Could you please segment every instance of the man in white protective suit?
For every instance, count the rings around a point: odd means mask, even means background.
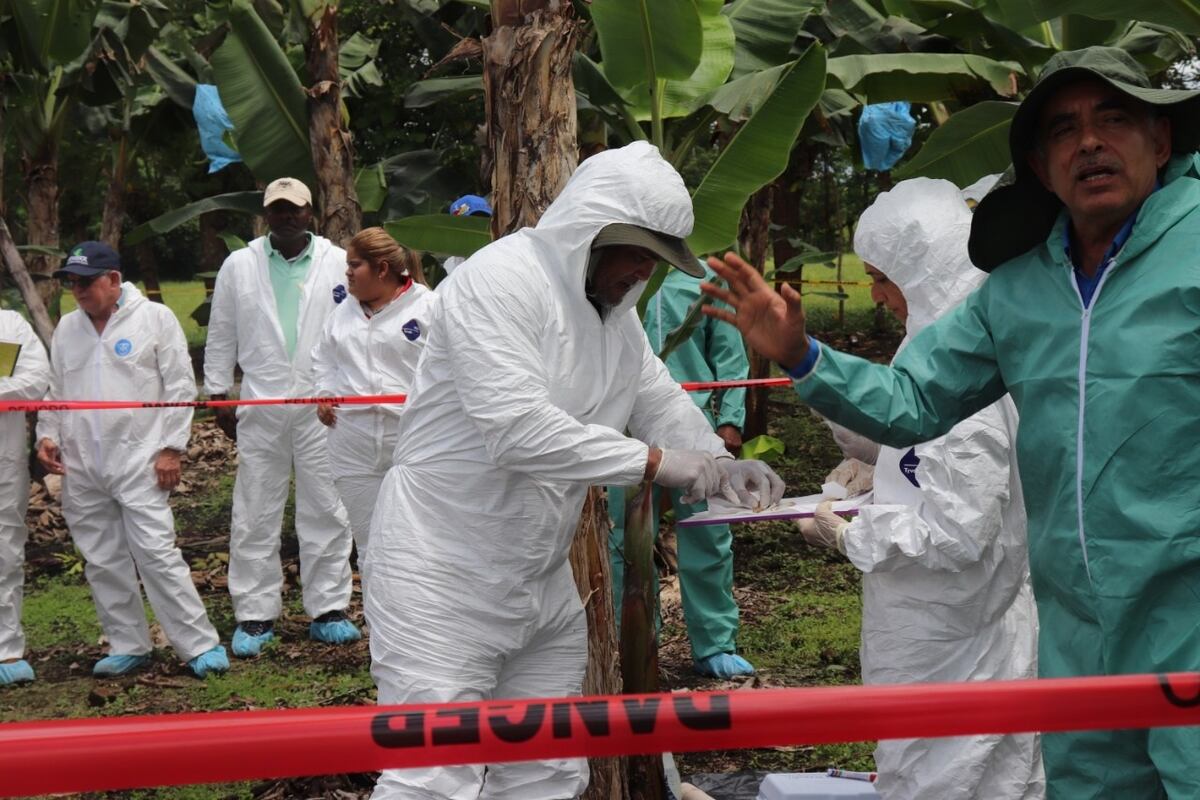
[[[216,419],[228,436],[237,441],[239,458],[232,509],[228,582],[237,622],[231,648],[236,657],[256,656],[274,636],[274,621],[282,611],[281,526],[293,468],[296,480],[296,528],[304,609],[311,616],[310,638],[335,645],[359,640],[361,633],[345,613],[350,601],[352,581],[349,559],[352,541],[347,515],[333,485],[324,429],[309,405],[282,405],[220,409]],[[211,305],[204,364],[205,390],[212,399],[225,399],[233,386],[235,362],[242,370],[241,396],[245,398],[310,396],[314,393],[311,354],[328,315],[348,296],[344,283],[346,251],[309,230],[312,219],[311,192],[301,181],[282,177],[267,186],[263,201],[269,234],[230,254],[218,273]]]
[[[742,503],[768,505],[782,497],[783,482],[761,461],[734,461],[699,410],[651,350],[633,305],[660,259],[694,275],[702,272],[683,242],[694,224],[689,196],[677,172],[647,143],[637,143],[594,156],[582,163],[537,224],[495,241],[468,260],[441,292],[408,406],[401,416],[394,466],[385,479],[376,508],[366,562],[366,613],[371,625],[372,670],[380,704],[448,702],[580,694],[587,653],[586,619],[567,560],[588,486],[635,485],[647,478],[697,499],[734,491]],[[545,800],[577,797],[587,786],[586,759],[563,759],[528,763],[384,771],[372,797],[428,800],[490,798]]]
[[[85,572],[110,652],[93,667],[95,677],[122,675],[148,664],[153,646],[139,586],[139,576],[156,617],[176,652],[197,677],[227,670],[230,665],[193,583],[190,570],[177,546],[169,495],[181,478],[181,460],[191,434],[191,407],[158,409],[41,411],[37,425],[39,462],[51,473],[63,475],[62,509],[71,537],[86,561]],[[119,255],[105,243],[92,241],[75,246],[56,276],[71,292],[79,308],[61,317],[51,342],[50,400],[93,400],[192,401],[196,396],[195,378],[182,327],[168,307],[148,301],[131,282],[122,282]]]
[[[864,573],[861,649],[863,684],[1029,679],[1036,677],[1037,616],[1028,574],[1025,514],[1015,455],[1017,413],[1007,397],[954,426],[945,436],[911,448],[878,447],[874,476],[874,501],[848,523],[823,506],[814,519],[801,522],[801,531],[810,543],[838,549]],[[958,189],[948,181],[919,178],[900,183],[880,196],[860,218],[853,243],[874,281],[872,295],[906,324],[906,336],[900,348],[980,285],[987,276],[972,265],[966,250],[972,216]],[[875,752],[879,794],[887,800],[1038,800],[1046,795],[1037,735],[1026,734],[880,741]]]
[[[33,681],[35,677],[32,667],[24,657],[25,639],[21,624],[24,554],[28,531],[25,519],[29,495],[28,432],[25,413],[17,412],[0,413],[0,686]],[[0,401],[31,401],[43,398],[49,381],[49,365],[45,349],[27,321],[16,311],[0,309]]]

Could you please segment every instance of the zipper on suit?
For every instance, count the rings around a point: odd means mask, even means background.
[[[1078,535],[1086,573],[1090,584],[1092,579],[1088,557],[1086,537],[1084,525],[1084,507],[1083,486],[1085,451],[1084,443],[1086,391],[1086,384],[1091,317],[1104,285],[1112,271],[1116,266],[1116,257],[1107,261],[1100,279],[1093,293],[1090,304],[1085,304],[1072,267],[1068,267],[1068,279],[1080,303],[1082,311],[1077,380],[1078,386],[1077,438],[1076,451],[1076,490]]]

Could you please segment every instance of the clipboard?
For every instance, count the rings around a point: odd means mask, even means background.
[[[0,341],[0,378],[11,377],[15,374],[16,367],[22,347],[20,343]]]
[[[785,498],[771,508],[759,511],[731,505],[718,498],[710,498],[708,510],[676,522],[676,527],[688,527],[708,525],[796,519],[812,517],[821,503],[832,499],[820,494],[799,497]],[[832,506],[833,512],[854,517],[861,507],[871,504],[874,493],[868,492],[847,499],[834,501]]]

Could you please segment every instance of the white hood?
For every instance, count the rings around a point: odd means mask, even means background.
[[[964,299],[985,280],[986,274],[974,267],[968,255],[967,245],[972,216],[958,188],[950,181],[922,178],[900,182],[892,190],[882,193],[860,218],[854,237],[854,251],[865,262],[880,270],[901,289],[908,306],[907,335],[909,339]]]
[[[690,196],[681,178],[654,146],[646,142],[636,142],[621,148],[605,151],[583,161],[535,227],[523,229],[494,243],[505,250],[531,248],[537,251],[547,272],[564,287],[569,298],[585,301],[584,287],[591,243],[602,228],[614,223],[634,224],[667,235],[684,238],[691,234],[694,222]],[[645,284],[637,284],[610,314],[616,316],[634,305]]]

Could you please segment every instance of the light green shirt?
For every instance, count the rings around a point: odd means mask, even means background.
[[[297,337],[298,317],[302,285],[306,278],[312,262],[313,238],[310,232],[308,245],[299,255],[292,259],[287,259],[272,246],[270,236],[266,238],[265,248],[268,256],[269,272],[276,303],[277,314],[284,338],[285,346],[289,359],[293,358]]]

